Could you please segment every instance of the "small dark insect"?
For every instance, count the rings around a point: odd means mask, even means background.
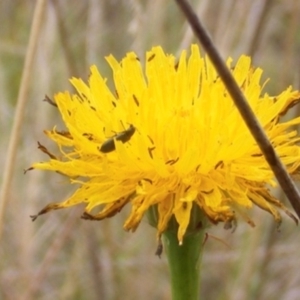
[[[132,124],[131,124],[129,128],[126,130],[115,135],[104,142],[99,149],[100,151],[104,153],[108,153],[114,151],[115,149],[115,144],[114,139],[123,143],[124,143],[130,140],[136,129],[135,128]]]

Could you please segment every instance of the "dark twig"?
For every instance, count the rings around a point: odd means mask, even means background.
[[[300,216],[300,195],[295,185],[271,144],[268,138],[251,109],[245,97],[237,84],[230,71],[221,57],[208,34],[190,5],[186,0],[175,0],[185,15],[195,34],[206,51],[210,59],[218,72],[233,100],[245,122],[260,148],[283,190],[288,198],[299,218]]]

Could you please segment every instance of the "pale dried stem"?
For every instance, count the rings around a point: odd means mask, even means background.
[[[36,4],[33,19],[25,61],[21,81],[17,102],[12,130],[11,132],[6,158],[3,174],[3,179],[0,197],[0,239],[1,239],[3,228],[3,221],[4,213],[8,200],[11,187],[13,180],[13,171],[15,166],[17,151],[20,140],[21,127],[24,121],[24,117],[25,109],[28,97],[31,75],[33,65],[39,37],[44,19],[44,12],[46,4],[46,0],[38,0]]]

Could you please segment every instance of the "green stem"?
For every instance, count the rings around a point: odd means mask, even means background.
[[[184,237],[183,244],[179,245],[176,231],[170,230],[166,231],[163,235],[165,249],[168,259],[171,278],[172,292],[172,300],[196,300],[200,299],[200,266],[202,254],[204,235],[204,229],[200,229],[196,232],[188,234]]]

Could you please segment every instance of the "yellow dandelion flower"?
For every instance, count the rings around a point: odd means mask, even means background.
[[[184,50],[177,64],[174,56],[165,54],[160,46],[146,53],[145,68],[134,53],[130,52],[120,63],[111,55],[106,58],[113,71],[115,90],[111,91],[96,67],[92,66],[88,85],[81,80],[73,78],[71,82],[77,91],[74,96],[67,92],[56,94],[55,101],[66,125],[67,131],[59,131],[56,127],[45,134],[59,146],[60,155],[52,155],[42,144],[38,147],[50,156],[50,161],[33,164],[33,168],[55,171],[70,178],[70,182],[80,186],[67,201],[48,205],[34,217],[54,209],[64,208],[82,203],[87,204],[83,218],[100,220],[114,215],[126,205],[131,205],[131,212],[124,225],[125,230],[135,230],[146,212],[156,206],[157,216],[156,228],[159,236],[167,229],[171,218],[178,224],[177,236],[181,244],[191,219],[192,208],[196,207],[213,223],[224,222],[227,227],[240,216],[253,226],[253,221],[247,217],[246,210],[255,205],[272,214],[277,222],[281,222],[280,209],[293,217],[279,200],[270,194],[269,187],[276,186],[273,174],[211,63],[208,59],[200,56],[198,46],[192,45],[189,58]],[[300,164],[299,138],[293,127],[300,123],[300,117],[281,122],[280,118],[292,106],[299,101],[300,94],[290,87],[275,98],[263,93],[260,81],[262,70],[253,68],[249,57],[241,56],[233,68],[230,58],[227,63],[280,157],[290,173],[296,173]],[[91,211],[98,206],[98,212]]]

